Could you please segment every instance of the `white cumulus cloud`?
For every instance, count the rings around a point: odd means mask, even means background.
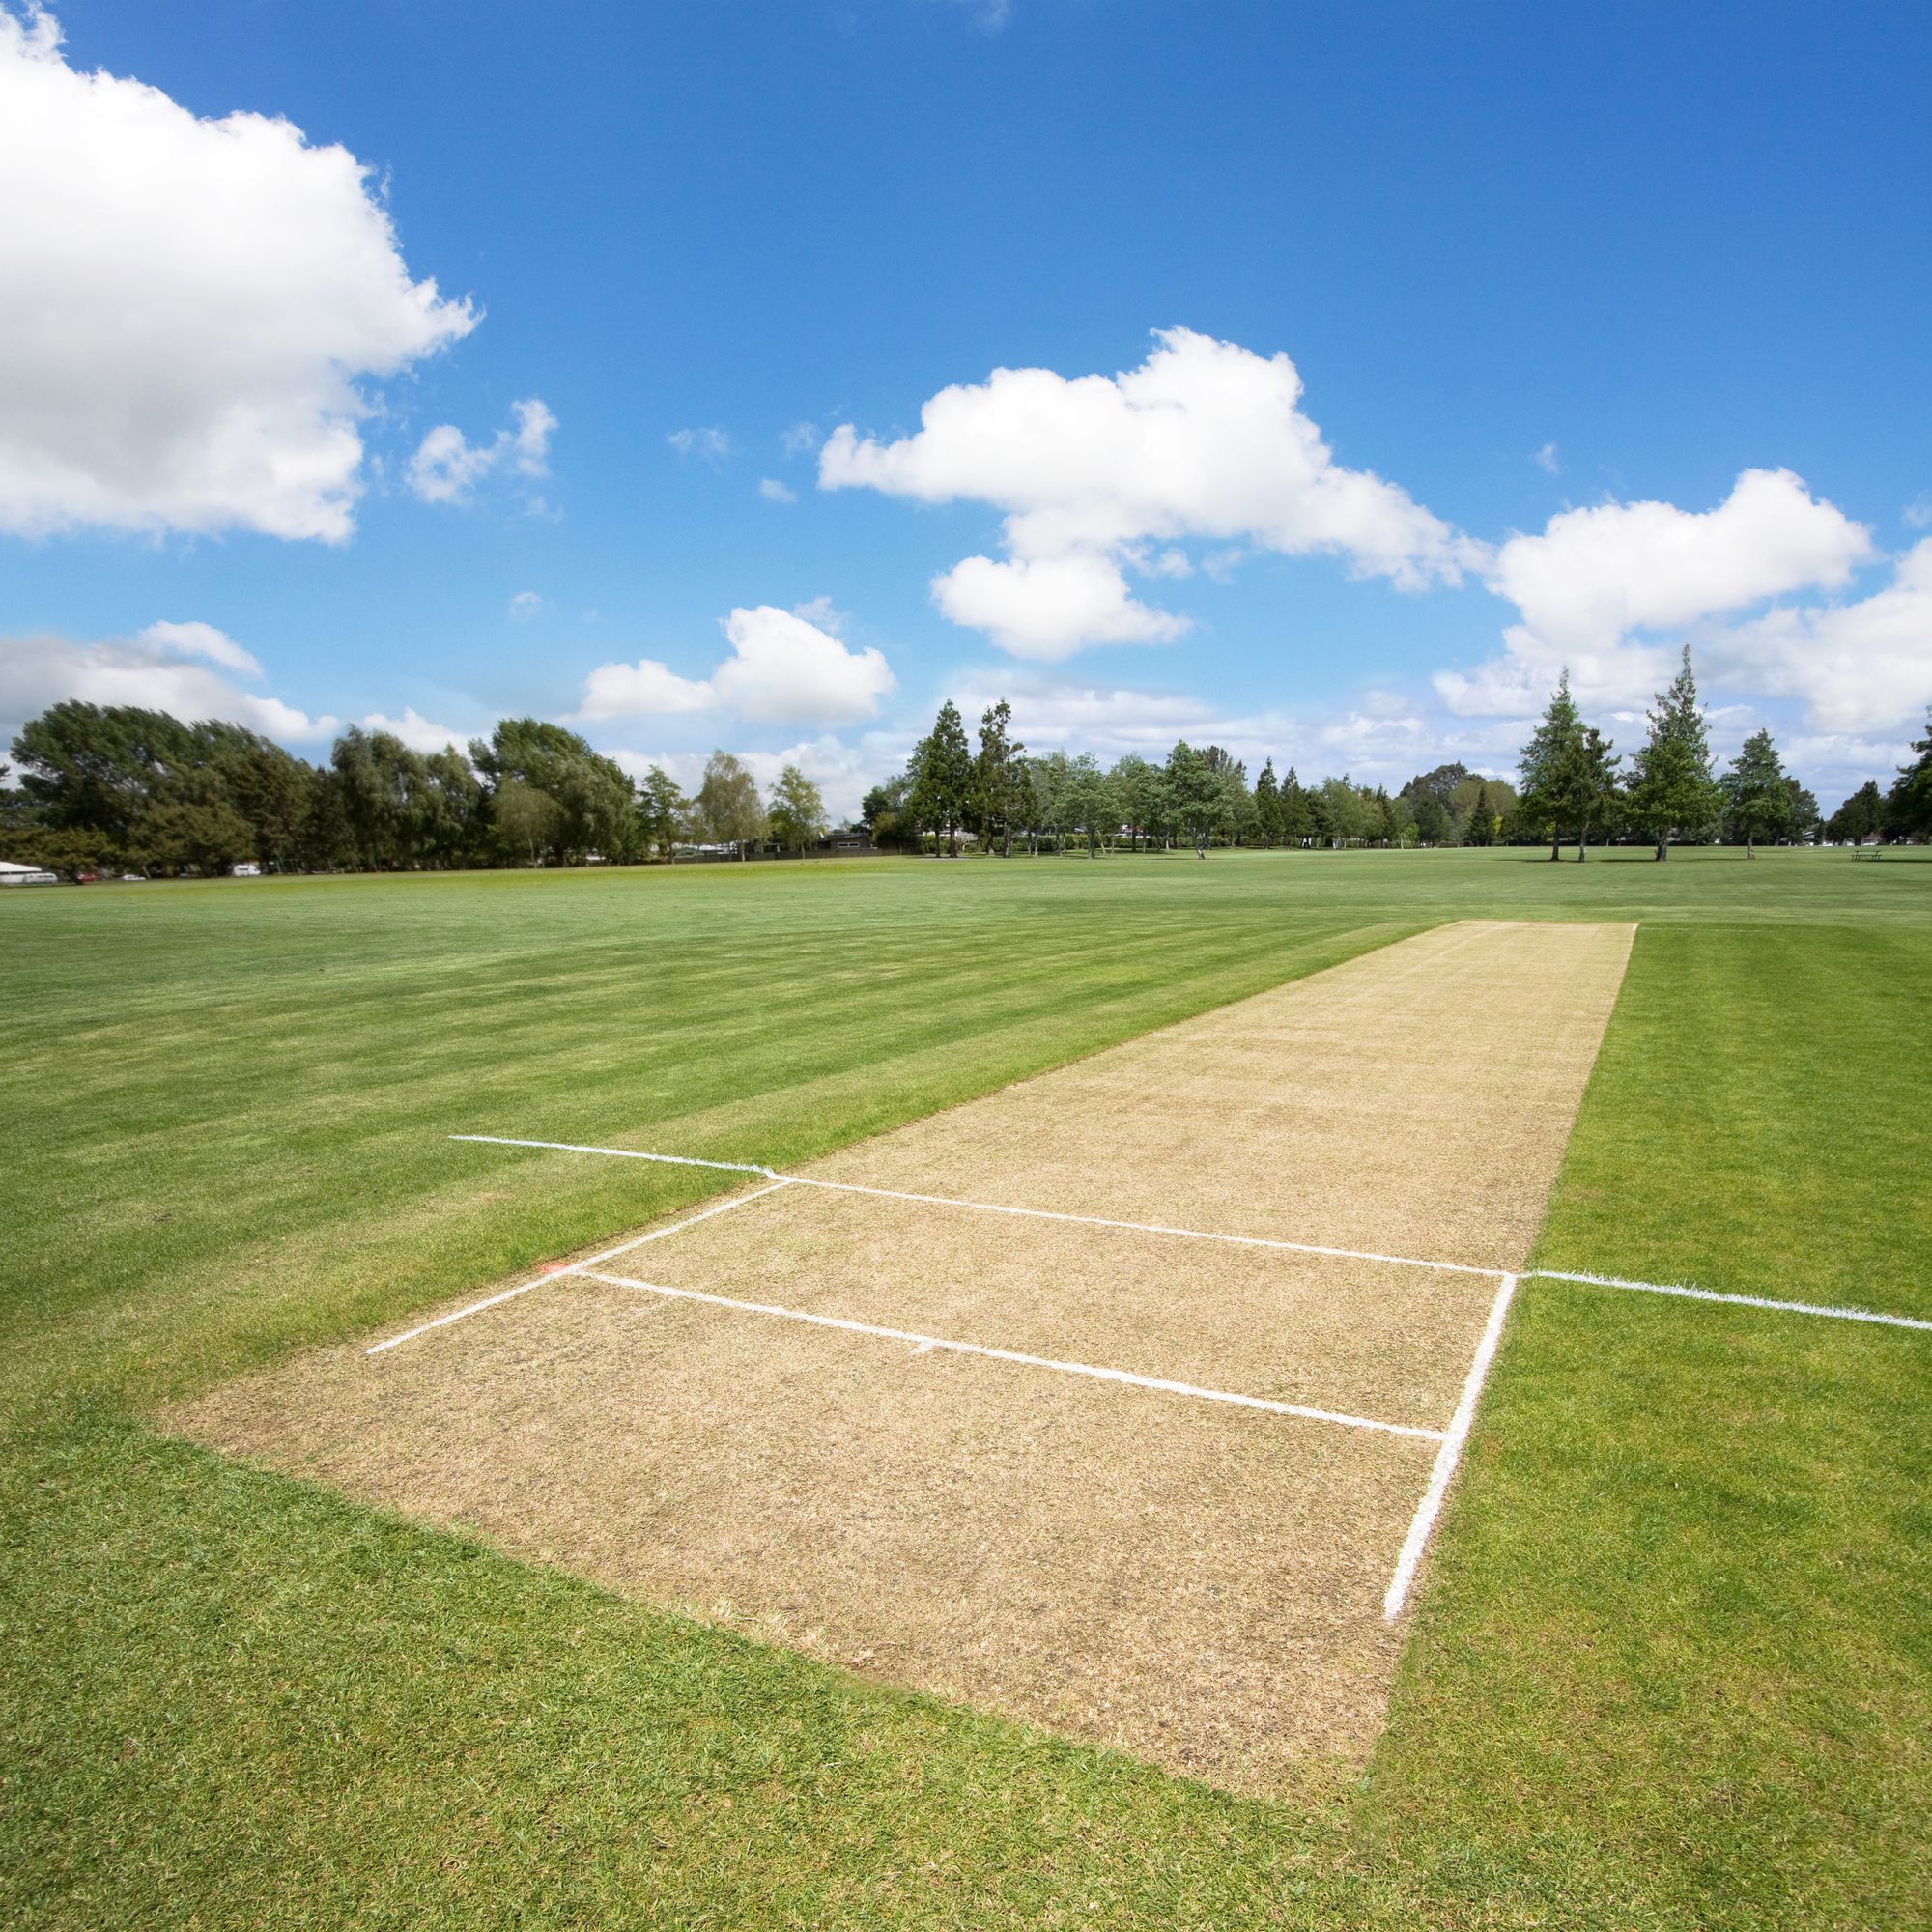
[[[871,718],[896,683],[884,655],[874,647],[851,650],[839,639],[799,613],[765,606],[734,609],[723,624],[731,652],[706,678],[690,680],[654,659],[603,665],[589,673],[577,716],[582,720],[722,709],[753,724],[839,725]]]
[[[797,500],[795,493],[781,480],[767,477],[759,480],[758,491],[761,497],[768,501],[780,504],[791,504]]]
[[[1803,700],[1807,724],[1827,736],[1847,737],[1909,725],[1921,719],[1932,700],[1932,538],[1921,540],[1897,560],[1891,582],[1865,599],[1776,609],[1749,622],[1700,638],[1698,652],[1716,683]]]
[[[0,9],[0,528],[36,535],[87,525],[154,531],[246,528],[287,538],[346,539],[360,486],[365,379],[391,376],[469,331],[477,318],[469,303],[442,299],[433,279],[412,279],[367,167],[340,145],[313,146],[287,121],[242,112],[203,120],[140,81],[69,68],[51,16]]]
[[[425,502],[465,502],[480,481],[500,468],[527,480],[548,476],[549,443],[557,426],[557,418],[540,399],[532,397],[512,404],[513,425],[498,431],[491,442],[472,446],[459,428],[449,424],[439,425],[425,434],[408,468],[410,488]]]
[[[85,642],[45,635],[0,639],[0,742],[8,742],[24,722],[55,703],[70,699],[163,711],[186,722],[213,719],[237,723],[279,741],[301,743],[332,737],[341,721],[331,716],[312,717],[272,696],[244,688],[228,672],[258,680],[261,668],[249,654],[214,627],[199,622],[159,622],[132,638]]]
[[[1806,588],[1840,589],[1874,554],[1869,532],[1785,469],[1748,469],[1740,474],[1727,499],[1709,511],[1692,512],[1664,501],[1613,502],[1564,511],[1550,519],[1541,534],[1514,534],[1495,552],[1488,586],[1516,605],[1522,620],[1504,631],[1504,652],[1469,672],[1440,671],[1434,682],[1448,709],[1463,716],[1530,715],[1540,710],[1560,669],[1567,667],[1580,699],[1603,705],[1641,706],[1668,679],[1676,646],[1664,639]],[[1742,659],[1733,658],[1739,688],[1763,690]]]
[[[1148,546],[1202,540],[1291,554],[1335,554],[1358,576],[1384,576],[1406,590],[1458,581],[1487,554],[1381,476],[1340,465],[1300,406],[1302,380],[1286,354],[1266,357],[1185,328],[1170,328],[1139,368],[1114,376],[1065,377],[1046,369],[998,369],[982,384],[949,386],[924,404],[919,432],[888,443],[861,437],[850,423],[835,430],[819,454],[822,489],[864,487],[926,501],[981,500],[1003,511],[1006,562],[971,557],[934,582],[940,609],[1021,656],[1062,658],[1092,642],[1162,640],[1181,634],[1187,619],[1139,604],[1128,588],[1123,571],[1148,569]],[[1165,551],[1157,574],[1176,574]]]

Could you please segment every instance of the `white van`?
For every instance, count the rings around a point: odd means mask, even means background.
[[[231,875],[238,878],[262,876],[260,864],[250,863],[235,864],[231,868]]]

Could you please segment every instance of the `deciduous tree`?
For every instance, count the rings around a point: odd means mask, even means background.
[[[828,819],[819,788],[794,764],[784,765],[771,790],[768,814],[772,835],[783,848],[801,852],[815,842],[827,829]]]
[[[713,841],[733,845],[741,862],[748,857],[750,847],[765,836],[768,818],[752,775],[735,755],[717,749],[709,758],[696,801],[696,815]]]

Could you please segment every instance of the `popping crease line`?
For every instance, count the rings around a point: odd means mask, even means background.
[[[586,1264],[572,1271],[602,1283],[744,1313],[762,1315],[912,1345],[918,1352],[940,1351],[954,1352],[1306,1419],[1442,1443],[1444,1432],[1395,1423],[1142,1375],[1135,1372],[1042,1357],[1019,1351],[895,1328],[850,1319],[736,1298],[603,1272]]]
[[[784,1174],[765,1166],[718,1162],[626,1150],[481,1135],[450,1135],[451,1140],[543,1150],[580,1152],[764,1175],[789,1184],[956,1208],[1170,1236],[1474,1275],[1496,1280],[1506,1269],[1406,1257],[1329,1246],[1138,1222],[999,1204],[992,1204]]]
[[[1841,1306],[1806,1303],[1608,1276],[1534,1268],[1511,1270],[1307,1243],[1188,1229],[937,1196],[786,1175],[764,1165],[722,1162],[636,1151],[467,1133],[447,1137],[455,1141],[602,1155],[759,1175],[786,1184],[952,1208],[1156,1235],[1495,1278],[1548,1279],[1914,1330],[1932,1331],[1932,1320]]]
[[[374,1355],[521,1295],[551,1281],[584,1272],[601,1264],[654,1240],[661,1239],[793,1183],[781,1178],[767,1186],[713,1206],[675,1224],[631,1239],[577,1263],[568,1264],[386,1339],[364,1350],[365,1355]]]
[[[1719,1303],[1932,1332],[1932,1321],[1838,1305],[1815,1304],[1719,1292],[1682,1285],[1662,1284],[1585,1273],[1541,1269],[1525,1271],[1536,1278],[1561,1281]]]

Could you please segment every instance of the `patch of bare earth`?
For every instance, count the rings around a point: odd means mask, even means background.
[[[1493,1278],[789,1186],[603,1264],[623,1282],[570,1276],[381,1354],[330,1349],[213,1393],[172,1419],[196,1438],[873,1675],[1029,1719],[1236,1789],[1287,1790],[1311,1762],[1363,1753],[1380,1725],[1398,1643],[1380,1604],[1436,1443],[793,1320],[810,1314],[1432,1431],[1446,1425],[1495,1288]],[[1632,935],[1624,925],[1452,925],[882,1136],[803,1171],[804,1178],[1500,1268],[1524,1260],[1620,980]],[[757,1305],[764,1313],[660,1293],[668,1288]]]

